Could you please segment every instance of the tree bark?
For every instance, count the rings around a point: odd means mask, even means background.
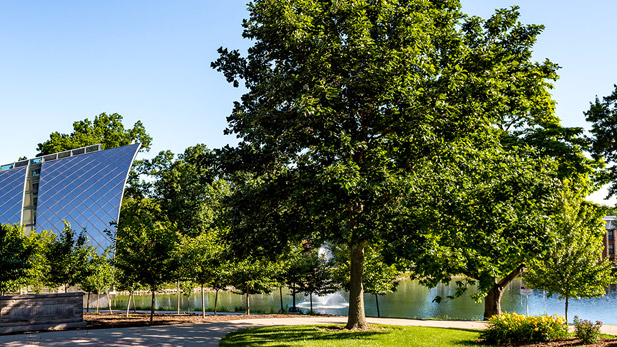
[[[376,292],[375,297],[376,301],[377,317],[380,318],[380,311],[379,306],[378,295]]]
[[[348,321],[345,329],[352,329],[365,330],[369,328],[365,315],[363,292],[363,278],[364,252],[365,242],[361,242],[359,245],[351,246],[351,268],[350,285]]]
[[[151,288],[152,295],[151,302],[150,319],[150,323],[154,322],[153,321],[153,317],[155,308],[155,292],[154,288]]]
[[[180,282],[178,279],[177,284],[177,313],[179,316],[180,312]]]
[[[108,302],[108,306],[110,314],[113,314],[112,310],[111,299],[109,293],[109,289],[107,289],[106,292],[106,294]]]
[[[97,299],[96,314],[99,314],[100,298],[100,292],[101,291],[97,290]]]
[[[132,299],[133,303],[133,313],[136,313],[136,304],[134,296],[134,292],[132,291],[131,290],[130,296],[131,296],[133,300]]]
[[[282,286],[280,286],[279,289],[280,296],[280,300],[281,314],[285,313],[284,312],[283,299]]]
[[[313,292],[309,293],[310,305],[310,313],[308,313],[312,315],[313,313],[313,306],[312,293]]]
[[[566,296],[565,307],[565,314],[566,324],[567,326],[568,318],[568,310],[569,302],[569,298],[570,297]]]
[[[129,314],[131,302],[132,293],[130,291],[129,293],[128,301],[127,305],[126,314],[127,319],[129,316]]]
[[[291,312],[297,313],[298,311],[297,307],[296,306],[296,292],[295,283],[292,283],[292,307],[290,311]]]
[[[501,315],[501,299],[507,285],[515,279],[524,269],[524,265],[521,265],[518,267],[500,281],[494,284],[485,297],[485,301],[484,320],[487,320],[491,317],[495,315]]]
[[[89,290],[87,293],[87,305],[86,312],[89,312],[90,304],[90,296],[91,292]]]
[[[488,320],[491,317],[495,315],[501,315],[501,309],[500,302],[505,288],[496,284],[489,290],[485,298],[484,320]]]
[[[214,308],[213,313],[216,317],[217,313],[217,305],[218,295],[219,289],[216,289],[215,291],[215,295]]]
[[[248,315],[250,315],[250,309],[249,292],[249,286],[247,283],[246,288],[246,310],[245,314]]]
[[[202,314],[202,318],[204,318],[206,317],[205,310],[205,298],[204,289],[204,285],[202,282],[201,287],[201,302]]]

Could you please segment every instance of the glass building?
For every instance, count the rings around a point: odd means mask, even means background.
[[[64,220],[70,223],[72,228],[78,230],[85,229],[93,245],[102,250],[112,243],[105,231],[110,229],[110,223],[118,221],[124,189],[130,168],[139,149],[139,143],[101,151],[100,144],[62,152],[0,166],[0,224],[22,224],[27,233],[33,230],[51,230],[57,233],[64,228]]]

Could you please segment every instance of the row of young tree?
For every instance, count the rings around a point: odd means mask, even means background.
[[[324,243],[341,250],[348,264],[350,302],[347,329],[365,329],[364,300],[369,252],[374,252],[387,264],[405,264],[412,276],[430,287],[456,278],[460,296],[470,282],[478,285],[476,298],[484,300],[486,318],[501,312],[500,299],[507,285],[527,268],[536,285],[569,298],[594,295],[611,279],[607,262],[598,262],[601,237],[604,233],[598,208],[583,199],[602,184],[615,181],[614,162],[615,94],[592,105],[586,116],[592,124],[591,138],[581,129],[561,126],[550,93],[559,66],[548,60],[540,63],[532,60],[533,45],[543,26],[520,24],[518,8],[501,9],[488,19],[463,15],[459,1],[398,0],[386,2],[358,0],[330,2],[255,0],[249,6],[249,17],[243,23],[243,36],[253,43],[245,57],[238,50],[219,49],[220,57],[211,65],[236,87],[243,83],[246,91],[229,116],[227,134],[236,135],[240,143],[211,151],[198,144],[176,158],[168,151],[138,165],[125,196],[121,219],[117,225],[116,266],[150,277],[140,283],[154,288],[173,272],[167,270],[174,244],[195,244],[195,253],[205,257],[203,247],[220,235],[226,248],[224,259],[247,263],[247,270],[268,274],[267,263],[280,261],[305,242],[315,247]],[[98,122],[77,124],[74,134],[53,136],[38,148],[55,148],[104,142],[111,131],[95,131]]]
[[[193,237],[181,234],[171,225],[141,225],[144,232],[140,236],[131,229],[125,231],[131,235],[130,241],[123,237],[118,240],[118,252],[116,257],[110,257],[107,249],[100,255],[93,246],[89,245],[85,232],[76,233],[68,223],[58,236],[46,231],[25,236],[19,226],[1,225],[0,230],[2,268],[12,270],[2,273],[0,288],[2,292],[15,292],[25,287],[39,294],[44,288],[50,289],[62,287],[65,292],[73,285],[88,293],[86,311],[90,311],[90,294],[97,294],[96,312],[99,312],[100,294],[106,294],[110,312],[112,308],[109,293],[112,289],[127,291],[129,295],[126,312],[128,317],[132,300],[135,309],[134,291],[145,289],[151,291],[152,298],[151,315],[152,320],[156,292],[176,282],[178,293],[192,293],[195,285],[201,288],[201,311],[204,318],[206,314],[204,295],[206,287],[215,291],[214,315],[217,314],[218,291],[231,289],[246,297],[246,314],[250,314],[250,294],[268,294],[278,287],[281,295],[281,312],[285,312],[282,299],[283,287],[290,288],[295,308],[296,294],[303,293],[310,297],[310,312],[313,312],[313,295],[325,295],[349,286],[348,266],[343,255],[328,259],[319,249],[306,243],[295,248],[293,252],[275,262],[255,259],[230,260],[222,233],[204,233]],[[370,253],[365,284],[368,292],[379,296],[394,291],[402,274],[403,268],[385,265],[376,253]]]

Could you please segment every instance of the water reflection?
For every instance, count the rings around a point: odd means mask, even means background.
[[[474,287],[470,287],[462,297],[452,300],[445,298],[455,292],[456,285],[452,283],[431,288],[424,287],[416,281],[404,280],[399,284],[397,292],[379,297],[379,304],[382,317],[482,320],[484,304],[472,301],[471,296],[476,292]],[[617,316],[614,312],[617,308],[617,288],[613,284],[604,297],[593,299],[570,300],[569,317],[577,315],[583,319],[600,320],[607,324],[617,324]],[[346,315],[348,310],[348,292],[339,292],[325,297],[313,296],[313,308],[317,313]],[[526,301],[519,291],[521,282],[518,278],[505,291],[502,300],[502,311],[526,314]],[[251,308],[253,312],[276,313],[280,312],[280,297],[278,290],[269,295],[251,295]],[[219,292],[218,311],[244,312],[244,298],[240,295],[229,292]],[[529,314],[534,315],[544,314],[544,308],[542,291],[536,290],[529,298]],[[564,315],[565,301],[553,297],[546,299],[546,313]],[[176,310],[176,295],[157,295],[157,309]],[[194,294],[189,297],[182,297],[182,310],[201,310],[200,294]],[[367,316],[376,316],[375,295],[365,294],[365,307]],[[306,313],[310,306],[308,297],[297,293],[297,306]],[[150,303],[150,296],[136,296],[137,307],[148,308]],[[126,308],[127,296],[117,296],[113,302],[114,308]],[[285,309],[292,307],[292,299],[289,291],[283,290],[283,300]],[[207,293],[205,302],[208,311],[212,311],[214,300],[214,293]],[[440,303],[435,302],[434,298],[439,295],[444,298]]]

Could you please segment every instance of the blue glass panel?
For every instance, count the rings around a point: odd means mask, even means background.
[[[88,153],[42,163],[39,190],[39,204],[37,208],[37,230],[52,230],[56,232],[64,227],[62,222],[63,218],[70,222],[73,229],[78,230],[85,228],[91,242],[101,250],[111,244],[111,241],[103,231],[110,229],[109,222],[116,222],[119,215],[121,198],[128,173],[140,144],[136,144],[102,151]]]
[[[26,166],[3,171],[0,171],[0,224],[15,224],[21,222],[21,216],[23,201],[23,196],[26,171]]]

